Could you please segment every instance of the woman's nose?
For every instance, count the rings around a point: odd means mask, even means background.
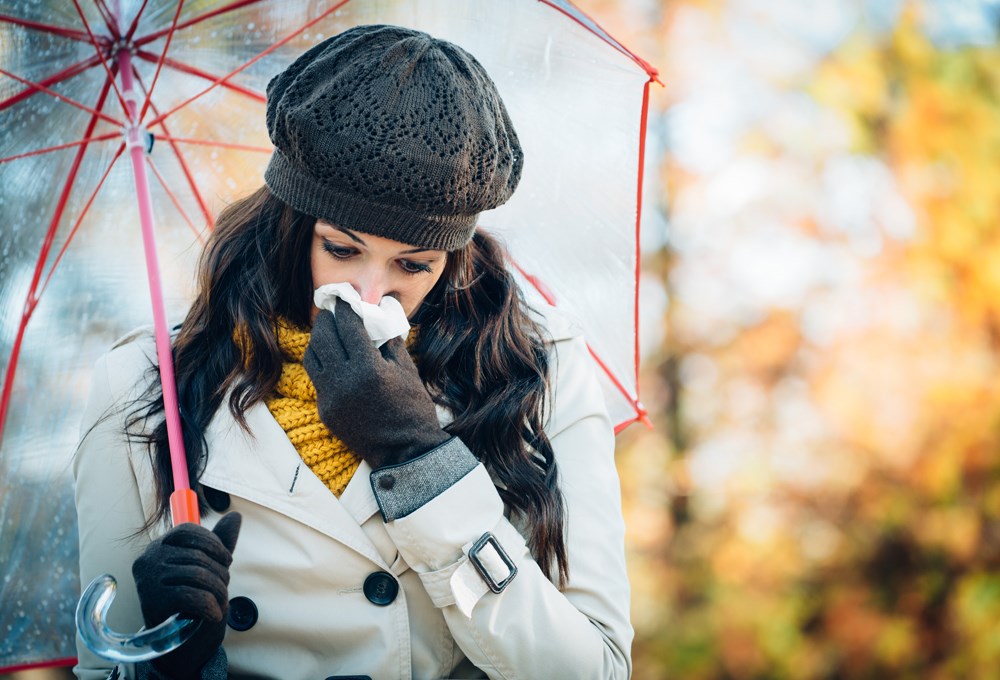
[[[359,294],[363,301],[373,304],[378,304],[386,292],[386,288],[384,280],[377,272],[370,272],[366,271],[361,274],[352,284]]]

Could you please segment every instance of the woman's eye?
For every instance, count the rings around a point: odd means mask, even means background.
[[[352,256],[356,253],[356,249],[338,246],[328,241],[324,241],[323,246],[324,250],[336,258],[341,259],[346,259]]]
[[[400,260],[400,265],[404,272],[411,274],[416,274],[424,272],[430,273],[432,270],[428,264],[420,263],[407,260]]]

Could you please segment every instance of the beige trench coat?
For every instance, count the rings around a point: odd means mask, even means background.
[[[231,570],[230,597],[247,597],[257,606],[258,620],[248,631],[227,630],[224,644],[232,677],[320,680],[341,675],[367,675],[373,679],[448,678],[622,679],[631,674],[629,592],[624,556],[624,532],[612,428],[584,341],[562,317],[549,310],[547,322],[553,342],[554,390],[547,430],[555,452],[567,511],[570,576],[566,589],[558,590],[531,559],[520,529],[505,518],[501,500],[482,464],[411,515],[386,523],[381,519],[364,462],[339,500],[311,473],[263,403],[245,413],[253,437],[236,425],[227,408],[221,408],[207,430],[209,456],[201,483],[230,494],[232,510],[244,516]],[[143,624],[131,575],[131,563],[149,541],[168,527],[134,536],[153,510],[153,480],[146,448],[124,442],[122,409],[146,387],[155,347],[149,332],[129,335],[97,363],[80,446],[74,461],[80,536],[80,572],[83,585],[104,571],[117,577],[120,591],[111,609],[111,627],[121,631],[137,630]],[[503,593],[493,594],[467,560],[469,545],[490,530],[517,566],[517,575]],[[362,591],[367,576],[387,571],[400,587],[390,604],[377,606]],[[95,658],[78,641],[79,663],[75,670],[81,680],[105,679],[113,672],[112,664]],[[210,511],[202,524],[213,526],[221,515]],[[122,666],[121,677],[134,677],[134,668]]]

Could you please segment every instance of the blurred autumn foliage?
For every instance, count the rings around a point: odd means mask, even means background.
[[[618,440],[632,574],[635,677],[701,679],[1000,678],[1000,193],[1000,50],[995,43],[995,11],[989,41],[952,39],[932,23],[950,7],[960,14],[991,3],[757,2],[679,0],[624,3],[637,19],[615,2],[580,2],[626,43],[651,46],[667,90],[660,95],[662,201],[667,237],[646,255],[647,284],[661,287],[668,302],[644,323],[664,329],[645,359],[641,386],[656,429],[629,428]]]

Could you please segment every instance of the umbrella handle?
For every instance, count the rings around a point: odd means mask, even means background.
[[[97,656],[118,663],[133,663],[155,659],[176,649],[193,636],[201,624],[200,620],[188,619],[175,614],[153,628],[129,635],[116,632],[109,628],[106,622],[107,614],[117,590],[116,580],[109,574],[103,574],[92,581],[81,596],[76,612],[76,627],[85,645]]]

